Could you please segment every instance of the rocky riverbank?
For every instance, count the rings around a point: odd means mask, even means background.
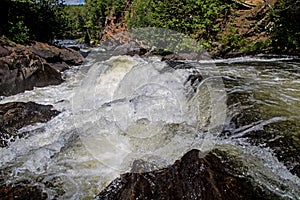
[[[26,45],[15,44],[9,41],[0,40],[0,96],[8,96],[23,92],[26,90],[31,90],[35,87],[42,87],[50,85],[57,85],[63,82],[61,72],[69,68],[73,65],[78,65],[82,64],[84,60],[80,53],[74,50],[66,48],[61,48],[44,43],[36,42]]]
[[[0,96],[10,96],[27,90],[31,90],[35,87],[42,87],[50,85],[58,85],[64,81],[60,73],[72,66],[82,64],[84,61],[83,57],[76,51],[66,48],[62,48],[39,42],[34,42],[28,45],[20,45],[7,40],[0,40]],[[19,130],[23,127],[37,123],[44,123],[48,121],[59,114],[51,105],[42,105],[32,102],[11,102],[13,103],[0,104],[0,148],[6,148],[18,138],[26,137],[31,133],[25,132],[20,133]],[[27,183],[20,183],[16,185],[0,185],[0,193],[1,199],[46,199],[47,195],[42,190],[35,186],[31,186]]]
[[[50,85],[58,85],[64,81],[60,73],[74,65],[79,65],[83,63],[84,59],[79,52],[68,48],[58,47],[44,43],[36,42],[26,45],[16,44],[8,40],[0,40],[0,96],[8,96],[23,92],[26,90],[31,90],[35,87],[42,87]],[[59,113],[58,111],[52,110],[52,106],[41,105],[31,102],[27,103],[19,102],[13,102],[15,103],[0,104],[0,147],[6,147],[8,143],[13,141],[19,137],[25,137],[26,133],[19,135],[18,130],[23,127],[29,125],[39,122],[44,122],[48,121]]]
[[[11,102],[13,103],[0,104],[0,147],[5,147],[15,140],[16,138],[20,138],[25,137],[28,133],[19,133],[18,130],[23,127],[36,123],[44,123],[48,121],[55,116],[59,114],[59,112],[52,109],[53,107],[49,105],[40,105],[36,103],[32,102],[25,103],[21,102]]]

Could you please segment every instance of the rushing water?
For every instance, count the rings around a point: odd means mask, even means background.
[[[30,131],[30,136],[16,141],[7,148],[0,149],[1,158],[0,167],[3,172],[3,179],[7,184],[28,181],[41,186],[50,198],[69,199],[92,198],[111,181],[122,173],[130,171],[133,160],[143,159],[149,163],[149,170],[158,169],[171,164],[192,148],[197,148],[204,152],[216,148],[221,149],[240,164],[235,167],[246,176],[252,177],[256,183],[286,199],[297,199],[300,195],[299,162],[300,136],[300,64],[291,58],[278,58],[248,57],[214,61],[190,62],[180,67],[170,68],[166,62],[161,62],[157,57],[147,58],[120,56],[113,56],[101,49],[93,49],[84,65],[73,68],[62,75],[66,80],[62,85],[40,88],[3,99],[1,103],[16,101],[33,101],[43,104],[50,104],[62,113],[47,123],[25,127],[18,132]]]

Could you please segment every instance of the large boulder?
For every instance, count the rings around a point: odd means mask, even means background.
[[[16,94],[22,92],[26,90],[31,90],[35,87],[42,87],[50,85],[57,85],[63,82],[60,71],[55,68],[50,66],[50,65],[45,63],[36,57],[32,55],[32,59],[24,55],[20,55],[16,56],[11,56],[6,59],[0,60],[0,96],[7,96]]]
[[[17,138],[26,136],[24,134],[20,135],[17,131],[21,128],[38,122],[46,122],[55,116],[59,114],[59,112],[53,109],[52,105],[42,105],[31,102],[26,103],[20,102],[11,102],[13,103],[0,104],[0,147],[5,147],[11,142]]]
[[[79,65],[83,63],[84,59],[80,53],[70,48],[58,47],[50,45],[45,43],[36,42],[30,46],[29,49],[35,54],[43,58],[49,63],[65,62],[69,65]]]
[[[269,199],[276,198],[275,195],[267,190],[253,184],[250,177],[246,177],[236,171],[224,162],[224,152],[220,152],[216,151],[208,153],[205,157],[201,158],[198,150],[191,150],[178,160],[171,166],[167,168],[151,172],[147,172],[143,173],[143,166],[134,166],[135,170],[140,169],[141,173],[127,173],[116,179],[99,194],[96,199],[107,200],[154,199],[193,199],[198,200],[212,199],[216,200],[227,199]]]
[[[46,44],[37,42],[28,46],[21,45],[0,41],[0,96],[7,96],[16,94],[27,90],[31,90],[35,87],[42,87],[50,85],[57,85],[63,82],[61,75],[61,72],[67,69],[72,65],[79,65],[83,63],[83,58],[80,53],[70,49],[64,48],[60,48]]]
[[[114,55],[130,55],[128,56],[140,55],[138,56],[145,55],[148,51],[149,53],[149,48],[147,46],[139,44],[139,43],[133,40],[131,40],[127,42],[118,46],[114,49]]]

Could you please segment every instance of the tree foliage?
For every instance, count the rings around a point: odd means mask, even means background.
[[[77,39],[83,37],[86,31],[86,23],[87,15],[86,8],[82,5],[73,5],[71,6],[65,6],[64,10],[66,18],[67,23],[66,24],[65,31],[63,37],[64,38],[73,39]]]
[[[182,33],[190,35],[194,38],[201,39],[208,39],[215,36],[220,29],[218,25],[218,19],[222,18],[229,9],[231,5],[218,0],[136,0],[132,5],[131,13],[127,13],[127,19],[129,27],[138,27],[149,26],[165,28],[178,31]]]
[[[90,38],[99,39],[101,38],[101,33],[104,29],[107,16],[112,12],[114,17],[115,22],[123,18],[126,7],[131,0],[86,0],[85,5],[81,6],[68,6],[65,8],[66,14],[68,18],[68,25],[69,23],[68,29],[70,34],[67,34],[67,37],[72,37],[77,36],[84,37],[87,33]]]
[[[223,27],[234,8],[234,1],[226,0],[86,0],[84,5],[80,6],[69,6],[63,5],[63,0],[0,0],[0,36],[4,35],[9,38],[17,42],[26,42],[31,40],[46,41],[50,41],[55,38],[73,38],[101,39],[101,35],[105,28],[109,15],[115,23],[126,23],[127,27],[131,28],[152,27],[164,28],[174,30],[187,35],[199,41],[206,47],[212,44],[219,39]],[[300,16],[300,0],[278,0],[272,9],[271,20],[273,21],[271,42],[274,48],[280,51],[299,51],[300,47],[300,24],[298,20]],[[240,35],[233,34],[225,36],[226,44],[239,47],[244,44]]]
[[[33,0],[1,0],[0,6],[1,18],[1,25],[0,34],[4,35],[13,40],[17,42],[26,42],[30,40],[34,40],[43,41],[47,42],[63,34],[65,26],[65,16],[63,13],[63,2],[58,0],[41,0],[37,1]]]
[[[300,0],[279,0],[275,5],[274,11],[273,18],[275,25],[273,32],[273,39],[272,39],[274,47],[279,51],[283,52],[292,51],[300,51],[300,25],[299,21],[300,17]]]

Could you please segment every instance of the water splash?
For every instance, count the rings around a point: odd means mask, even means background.
[[[112,180],[122,172],[131,170],[131,165],[135,160],[142,159],[152,163],[148,168],[152,170],[172,163],[190,148],[209,149],[214,145],[226,152],[234,154],[233,158],[241,160],[245,177],[250,177],[259,184],[285,198],[297,199],[299,195],[299,178],[289,172],[285,164],[279,161],[271,148],[265,142],[258,145],[250,144],[245,137],[254,131],[263,129],[269,125],[291,120],[297,121],[299,116],[299,85],[298,64],[291,67],[272,67],[267,64],[252,65],[255,61],[246,63],[228,68],[228,63],[221,61],[219,67],[209,63],[195,64],[195,70],[204,75],[205,79],[197,85],[196,89],[185,82],[189,75],[194,74],[193,70],[171,69],[164,63],[155,58],[145,58],[121,56],[112,58],[107,61],[101,61],[101,55],[107,53],[102,51],[91,51],[87,64],[66,73],[66,82],[59,86],[53,86],[38,89],[2,99],[1,103],[13,101],[34,101],[44,104],[51,104],[63,112],[47,123],[34,125],[23,128],[20,132],[30,131],[30,136],[16,141],[7,148],[0,149],[0,167],[7,184],[30,180],[43,188],[51,199],[57,198],[64,199],[92,198]],[[224,97],[224,93],[210,81],[221,74],[231,82],[226,86],[228,94],[238,94],[240,102],[236,107],[229,107],[228,113],[233,112],[239,114],[249,106],[244,103],[250,101],[253,112],[262,111],[261,121],[250,121],[243,126],[239,123],[232,127],[231,135],[227,137],[215,137],[220,129],[219,119],[223,119],[225,113],[215,112],[221,110],[223,104],[218,104]],[[150,85],[141,84],[141,79],[137,78],[131,85],[127,83],[136,74],[140,77],[148,77]],[[298,132],[287,126],[287,131],[297,136]],[[139,66],[143,66],[146,73],[142,73]],[[219,96],[213,102],[211,96]],[[284,138],[285,135],[274,132],[279,136]],[[164,109],[168,113],[160,113]],[[127,117],[128,111],[132,118]],[[247,98],[242,97],[247,93]]]

